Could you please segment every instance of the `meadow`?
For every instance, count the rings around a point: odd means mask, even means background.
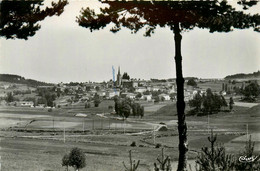
[[[104,100],[97,108],[93,107],[85,109],[84,105],[80,104],[54,109],[51,112],[44,108],[26,108],[5,106],[0,108],[1,148],[1,165],[3,170],[25,170],[29,171],[42,170],[66,170],[61,165],[61,160],[64,154],[68,153],[73,147],[78,147],[82,149],[86,155],[86,167],[81,170],[98,171],[124,170],[122,162],[129,163],[128,151],[132,150],[133,159],[140,160],[139,170],[153,170],[153,164],[160,153],[163,146],[165,153],[171,157],[173,170],[177,166],[178,152],[178,140],[176,108],[175,102],[161,103],[156,104],[150,103],[142,103],[145,107],[145,114],[144,118],[130,117],[124,122],[121,118],[111,113],[110,105],[114,105],[113,100]],[[228,153],[238,154],[244,147],[247,136],[246,124],[248,124],[248,132],[252,135],[252,139],[256,142],[255,147],[256,151],[259,152],[259,135],[260,107],[259,106],[248,107],[234,106],[234,112],[228,113],[219,113],[208,116],[187,116],[189,149],[188,156],[188,162],[193,165],[196,157],[201,148],[209,145],[207,138],[212,128],[218,137],[218,142],[224,144]],[[154,131],[161,123],[167,124],[168,131]],[[74,115],[79,114],[86,114],[86,117],[79,117]],[[130,146],[133,142],[137,143],[135,147]],[[161,148],[155,148],[159,143]]]

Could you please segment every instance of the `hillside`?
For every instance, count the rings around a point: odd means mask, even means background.
[[[224,79],[228,80],[233,79],[260,79],[260,71],[256,71],[258,72],[249,73],[249,74],[242,73],[231,75],[226,76]]]
[[[25,84],[32,87],[42,86],[53,85],[53,84],[43,82],[31,79],[26,79],[23,77],[18,75],[6,74],[0,74],[0,81],[12,83],[21,84]]]

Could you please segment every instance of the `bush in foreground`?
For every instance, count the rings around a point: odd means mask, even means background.
[[[86,165],[86,158],[84,152],[80,149],[76,147],[71,150],[69,154],[65,154],[63,157],[62,162],[62,166],[66,166],[67,171],[68,170],[68,166],[70,166],[74,168],[76,170],[78,170],[85,167]]]

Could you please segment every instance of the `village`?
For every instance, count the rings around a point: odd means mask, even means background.
[[[118,67],[118,72],[115,81],[111,80],[99,83],[95,82],[75,83],[72,82],[68,83],[61,83],[44,86],[44,85],[32,87],[20,84],[2,83],[1,88],[2,90],[0,96],[2,99],[6,97],[9,92],[15,98],[11,101],[9,101],[8,105],[27,107],[38,107],[55,108],[71,105],[74,103],[84,103],[93,101],[94,96],[97,95],[102,100],[110,100],[117,96],[124,98],[128,98],[137,101],[144,101],[153,103],[157,103],[167,101],[176,101],[177,91],[176,83],[175,79],[156,79],[144,80],[133,78],[130,79],[129,75],[125,71],[123,75],[120,72],[120,67]],[[241,96],[237,95],[237,91],[244,89],[248,82],[247,80],[242,80],[238,81],[234,80],[214,79],[200,79],[191,77],[186,79],[185,78],[184,99],[187,102],[192,99],[199,91],[200,95],[205,94],[207,89],[211,87],[212,92],[226,97],[228,99],[234,96],[235,99],[241,99]],[[47,101],[39,96],[43,92],[56,93],[52,99],[53,103],[47,104]]]

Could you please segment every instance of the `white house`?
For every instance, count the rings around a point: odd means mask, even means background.
[[[109,100],[110,99],[117,95],[118,97],[120,93],[118,92],[120,91],[108,91],[106,92],[106,96]]]
[[[152,101],[152,95],[144,95],[140,98],[147,101]]]
[[[147,91],[148,90],[144,87],[138,87],[138,89],[137,87],[135,91],[138,93],[142,93]]]
[[[17,102],[16,105],[22,107],[34,107],[34,102],[30,101],[19,101],[21,102]]]
[[[135,99],[135,97],[136,95],[132,93],[122,93],[121,95],[122,97],[126,97],[131,99]]]
[[[136,88],[138,87],[138,82],[133,81],[132,84],[133,87]]]
[[[163,96],[164,100],[168,100],[166,101],[171,100],[170,96],[167,94],[160,94],[159,96],[160,100]]]

